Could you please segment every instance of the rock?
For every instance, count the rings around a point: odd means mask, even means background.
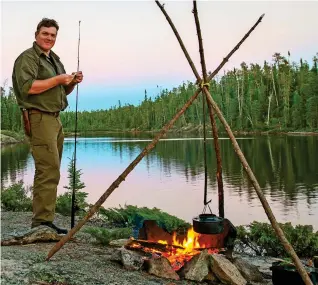
[[[115,249],[112,254],[110,258],[111,261],[114,261],[122,264],[122,260],[121,255],[122,257],[122,250],[125,248],[121,248],[119,249]]]
[[[19,141],[14,138],[13,137],[2,134],[1,135],[1,144],[12,144],[19,143],[17,142]]]
[[[249,263],[257,267],[258,269],[261,273],[264,279],[272,279],[272,272],[270,268],[271,267],[273,262],[278,260],[276,258],[265,256],[256,256],[240,255],[236,255],[243,259]]]
[[[210,256],[207,250],[203,250],[201,253],[196,255],[189,261],[183,266],[179,273],[179,275],[185,278],[186,279],[200,282],[204,280],[208,277],[210,269]]]
[[[123,247],[119,249],[115,249],[115,250],[110,259],[114,261],[120,262],[127,270],[140,270],[144,263],[144,256],[137,252],[132,251],[128,250]]]
[[[109,246],[116,247],[120,247],[118,248],[125,246],[129,240],[127,239],[117,239],[119,240],[114,240],[109,243]]]
[[[261,282],[263,282],[264,279],[262,275],[257,266],[254,265],[239,257],[235,257],[237,258],[234,258],[233,263],[237,268],[245,279],[248,281]]]
[[[219,284],[219,280],[214,274],[211,270],[210,270],[208,274],[204,279],[204,281],[210,281],[209,284],[211,283],[212,284]]]
[[[159,277],[172,279],[176,280],[180,280],[180,278],[178,274],[174,271],[168,259],[162,256],[162,257],[145,260],[145,266],[148,273]]]
[[[231,263],[227,258],[219,254],[212,254],[211,257],[211,269],[212,271],[217,277],[223,283],[231,285],[245,285],[248,283],[247,282],[236,267],[236,266]]]
[[[32,244],[30,243],[41,242],[45,242],[58,241],[64,236],[62,235],[58,235],[56,231],[55,231],[51,228],[47,226],[41,225],[43,226],[36,227],[31,229],[24,232],[16,233],[11,235],[11,238],[6,239],[1,241],[1,246],[19,245]]]

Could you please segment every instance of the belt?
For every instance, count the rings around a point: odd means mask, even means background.
[[[59,111],[57,112],[49,112],[43,111],[36,109],[29,109],[28,112],[29,110],[29,114],[46,114],[50,115],[54,117],[58,117],[60,112]]]

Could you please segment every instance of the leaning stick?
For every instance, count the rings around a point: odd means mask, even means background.
[[[259,185],[257,180],[252,171],[234,136],[230,127],[224,117],[218,106],[213,99],[206,86],[203,86],[203,91],[207,97],[208,101],[212,106],[226,130],[228,134],[233,145],[234,149],[238,156],[247,174],[253,185],[256,192],[271,223],[277,235],[285,249],[287,253],[291,256],[298,271],[306,285],[313,285],[313,284],[310,278],[300,260],[293,248],[285,236],[284,233],[277,222],[275,217]],[[167,14],[163,6],[156,1],[161,10],[167,18]],[[171,21],[168,21],[172,28],[175,33],[179,34]],[[252,28],[253,29],[260,22],[264,15],[264,13]],[[183,50],[186,55],[185,46]],[[198,76],[196,80],[201,80]],[[181,37],[178,35],[178,36],[177,39]],[[224,59],[227,61],[227,57]]]
[[[158,142],[172,126],[175,122],[190,106],[198,96],[202,90],[200,89],[195,92],[195,93],[185,104],[173,118],[173,119],[164,126],[158,135],[154,138],[152,142],[147,145],[144,149],[124,171],[118,177],[109,187],[94,205],[90,209],[86,216],[80,221],[59,241],[53,247],[48,254],[46,260],[48,260],[80,229],[89,219],[97,211],[110,195],[120,184],[136,166],[142,159],[145,156],[153,149]]]
[[[222,175],[222,163],[220,151],[220,146],[218,136],[218,132],[215,119],[213,114],[213,110],[206,97],[207,102],[212,129],[214,146],[216,155],[217,165],[217,171],[216,175],[218,186],[218,192],[219,212],[219,216],[224,218],[224,193]],[[203,78],[204,83],[207,83],[207,73],[205,60],[204,53],[203,43],[200,25],[197,8],[196,1],[193,1],[193,12],[196,26],[199,45],[199,51],[200,55],[201,63]]]

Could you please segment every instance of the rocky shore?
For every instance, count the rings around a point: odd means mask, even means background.
[[[113,247],[102,246],[96,243],[96,240],[89,234],[83,231],[85,227],[95,226],[94,222],[90,221],[74,236],[75,240],[69,242],[47,262],[45,260],[48,252],[56,242],[32,243],[34,244],[3,246],[1,248],[1,284],[6,284],[11,285],[16,284],[53,285],[70,285],[85,284],[89,285],[106,284],[113,285],[138,284],[143,285],[176,284],[196,284],[198,283],[187,280],[176,281],[163,278],[159,278],[142,271],[136,271],[128,270],[116,262],[112,261]],[[1,212],[1,240],[3,241],[20,232],[26,231],[30,228],[31,212]],[[265,277],[265,284],[272,284],[270,278],[271,272],[269,268],[274,260],[273,258],[253,257],[245,255],[239,255],[250,263],[256,265],[260,271]],[[69,228],[70,222],[70,218],[57,214],[56,219],[56,224]]]

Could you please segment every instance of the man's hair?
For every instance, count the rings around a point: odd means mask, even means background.
[[[38,34],[42,26],[43,27],[55,27],[57,31],[59,30],[59,26],[57,22],[53,19],[44,18],[38,23],[37,27],[36,34]]]

